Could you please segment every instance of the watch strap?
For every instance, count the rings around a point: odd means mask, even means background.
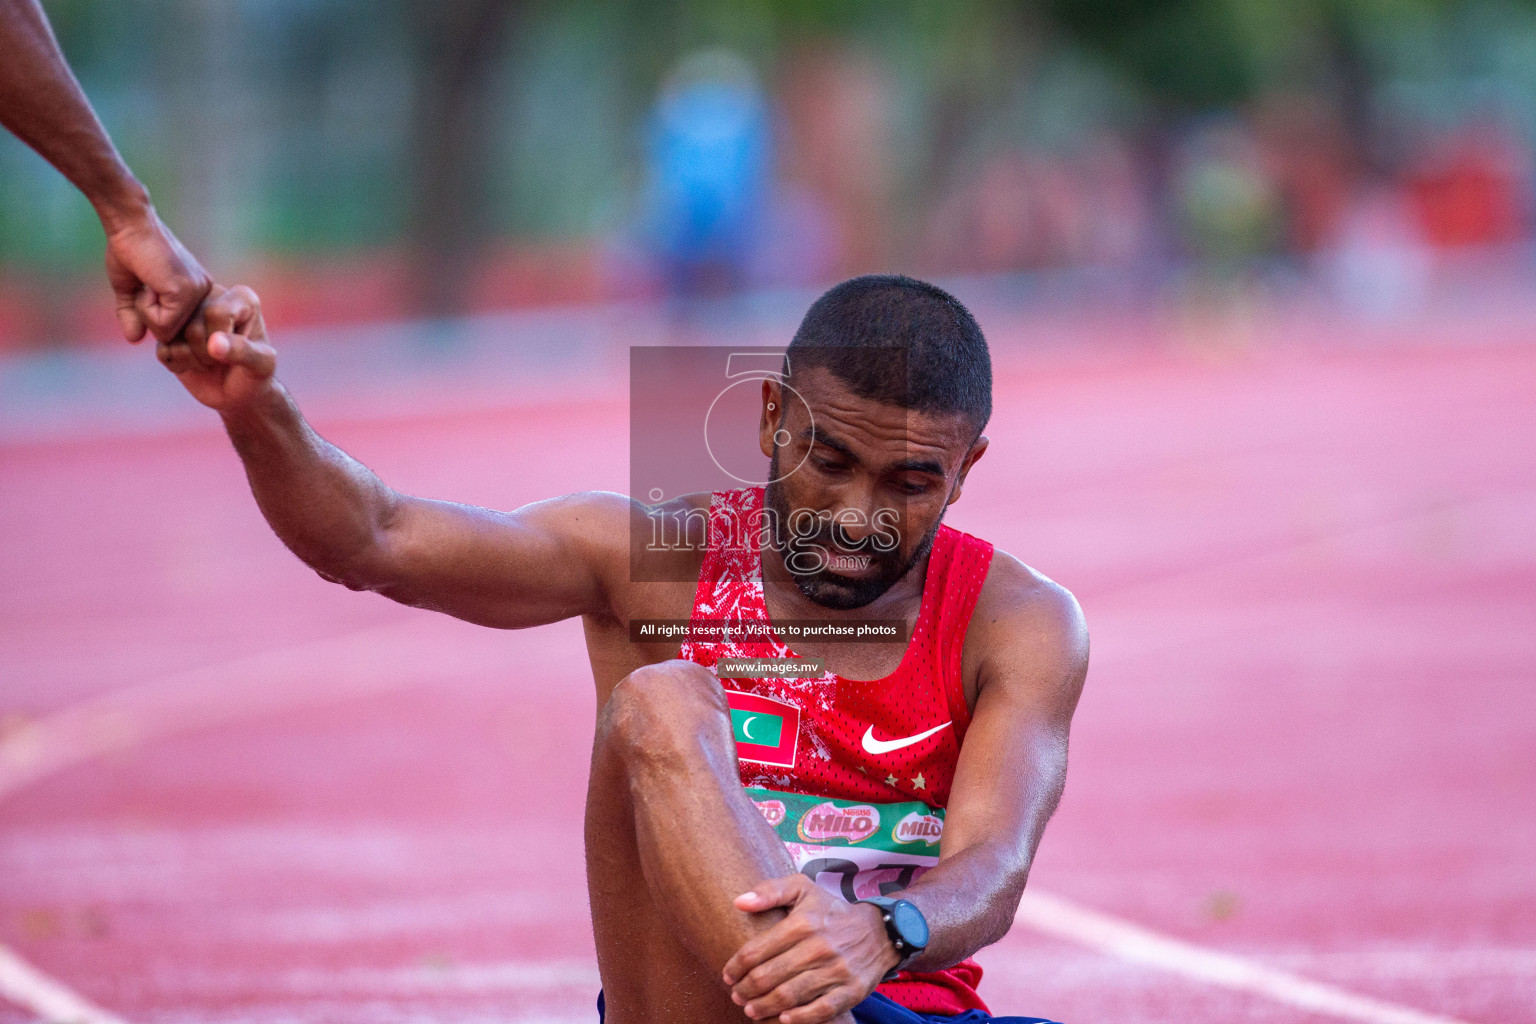
[[[873,904],[881,913],[887,935],[900,958],[897,964],[883,976],[882,983],[892,981],[918,955],[927,947],[925,946],[912,947],[907,936],[903,935],[894,920],[895,905],[899,902],[905,902],[916,913],[922,913],[909,901],[904,901],[889,897],[882,896],[863,899],[857,902]]]

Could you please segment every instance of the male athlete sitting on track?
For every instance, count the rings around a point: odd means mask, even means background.
[[[277,380],[256,296],[246,288],[217,292],[186,339],[159,345],[160,357],[196,399],[220,413],[263,513],[281,540],[325,579],[489,626],[519,629],[582,615],[599,708],[586,814],[588,878],[604,1005],[614,1024],[777,1019],[787,1024],[988,1020],[971,955],[1009,930],[1043,829],[1063,790],[1070,721],[1087,672],[1087,638],[1080,610],[1069,592],[988,543],[940,524],[989,441],[980,433],[991,413],[990,355],[975,319],[947,292],[904,277],[861,277],[834,287],[813,304],[791,344],[789,378],[764,380],[760,446],[772,460],[768,487],[690,496],[653,508],[611,492],[561,496],[506,513],[402,495],[312,431]],[[870,621],[903,620],[910,642],[864,643],[741,638],[771,620]],[[708,522],[708,543],[648,554],[662,573],[634,573],[630,531],[646,537],[657,511]],[[717,661],[734,656],[824,657],[826,673],[807,679],[717,677]],[[629,623],[637,619],[729,620],[736,637],[633,643]],[[730,827],[678,829],[682,820]]]

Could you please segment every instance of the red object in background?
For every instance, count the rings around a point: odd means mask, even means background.
[[[1486,128],[1468,131],[1453,139],[1444,151],[1432,157],[1409,178],[1409,193],[1426,239],[1435,247],[1444,248],[1505,244],[1516,241],[1526,234],[1521,198],[1529,176],[1517,148],[1498,129]]]
[[[342,255],[320,255],[294,260],[268,260],[214,274],[221,284],[246,283],[262,295],[268,323],[283,329],[399,320],[413,316],[408,264],[402,255],[388,248]],[[492,248],[485,253],[466,291],[467,314],[545,305],[605,301],[629,296],[635,289],[605,273],[598,245],[585,239],[572,242]],[[110,291],[101,275],[91,273],[74,280],[52,281],[47,288],[23,278],[0,278],[0,352],[47,348],[60,344],[121,344]]]

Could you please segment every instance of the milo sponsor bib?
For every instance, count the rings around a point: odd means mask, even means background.
[[[907,888],[938,861],[945,812],[918,801],[898,803],[858,803],[751,787],[745,790],[785,845],[798,870],[829,891],[849,901],[885,895]]]

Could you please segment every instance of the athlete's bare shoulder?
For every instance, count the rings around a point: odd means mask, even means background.
[[[665,578],[680,572],[696,571],[706,543],[710,494],[688,495],[652,506],[617,492],[593,491],[575,493],[535,503],[518,511],[562,519],[565,533],[584,548],[586,554],[618,575]]]
[[[694,578],[709,541],[711,493],[704,492],[684,495],[664,502],[649,505],[633,500],[629,512],[629,538],[638,567],[642,564],[652,570],[665,573],[669,570],[690,570],[689,579]]]
[[[694,587],[708,544],[710,493],[684,495],[670,501],[649,505],[628,496],[611,492],[586,492],[550,500],[552,510],[566,519],[567,532],[576,537],[590,563],[600,565],[610,610],[615,618],[661,614],[647,610],[656,600],[655,584],[684,583]]]
[[[1049,636],[1074,637],[1079,633],[1086,639],[1086,628],[1080,606],[1069,590],[999,547],[994,552],[990,568],[973,614],[973,624],[1007,624],[1011,632],[1023,629],[1042,638]]]
[[[1074,702],[1086,671],[1088,655],[1088,633],[1081,607],[1069,590],[1002,549],[996,549],[967,632],[964,657],[966,694],[972,701],[989,682],[1066,689]]]

